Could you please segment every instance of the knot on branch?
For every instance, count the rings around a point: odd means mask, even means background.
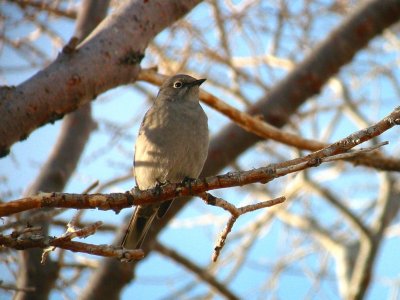
[[[133,65],[139,64],[142,60],[144,58],[144,54],[138,51],[130,50],[119,60],[120,64]]]

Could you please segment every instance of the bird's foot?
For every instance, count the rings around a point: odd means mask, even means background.
[[[155,188],[155,192],[156,196],[159,196],[162,192],[162,187],[170,183],[169,181],[162,182],[157,179],[157,182]]]
[[[188,177],[186,176],[182,181],[182,185],[189,188],[190,193],[192,193],[192,183],[197,179],[195,178]]]

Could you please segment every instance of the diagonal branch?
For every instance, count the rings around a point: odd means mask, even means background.
[[[86,209],[114,210],[117,214],[121,209],[139,205],[154,204],[174,199],[178,197],[195,196],[211,190],[241,186],[256,183],[260,183],[265,184],[274,179],[280,177],[325,163],[357,155],[366,151],[376,150],[377,145],[371,148],[356,150],[350,153],[338,154],[327,153],[322,157],[305,157],[286,162],[271,165],[248,171],[230,172],[220,175],[192,180],[189,185],[184,181],[180,183],[170,183],[146,190],[133,189],[131,192],[103,194],[98,193],[92,194],[50,193],[43,193],[4,203],[0,203],[0,217],[9,216],[21,212],[33,209],[42,208],[63,208]]]
[[[131,82],[136,78],[144,52],[149,42],[162,30],[167,27],[190,11],[201,0],[139,1],[130,0],[120,5],[116,11],[100,24],[90,37],[83,41],[72,54],[61,53],[53,63],[26,81],[16,87],[8,87],[0,89],[0,115],[4,116],[0,119],[0,157],[7,155],[12,144],[19,140],[23,140],[34,130],[43,125],[57,120],[88,102],[95,99],[97,95],[114,87]]]

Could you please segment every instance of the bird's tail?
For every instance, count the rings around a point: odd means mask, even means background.
[[[137,206],[131,218],[127,229],[121,244],[121,246],[127,248],[131,249],[135,249],[140,248],[143,241],[156,215],[159,206],[149,205],[145,206]]]

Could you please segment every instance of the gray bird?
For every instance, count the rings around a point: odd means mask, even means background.
[[[181,182],[187,178],[197,178],[202,170],[208,153],[209,138],[207,117],[199,103],[199,86],[207,79],[196,79],[188,75],[180,74],[171,77],[165,81],[161,87],[152,107],[146,113],[141,125],[135,147],[134,164],[134,175],[138,188],[143,190],[155,187],[169,182],[174,183]],[[122,247],[135,249],[140,247],[156,215],[159,219],[165,214],[173,200],[159,204],[141,205],[136,207],[122,242]]]

